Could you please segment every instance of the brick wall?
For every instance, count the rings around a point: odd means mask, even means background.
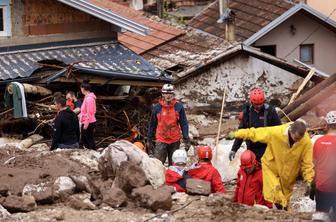
[[[104,21],[98,19],[85,13],[65,5],[54,0],[23,0],[24,4],[24,14],[22,22],[25,35],[31,36],[32,35],[43,35],[65,33],[93,32],[100,31],[104,31],[111,30],[112,26],[108,23]]]

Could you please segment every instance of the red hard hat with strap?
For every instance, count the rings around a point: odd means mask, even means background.
[[[263,90],[259,88],[255,88],[257,89],[253,89],[250,93],[250,102],[255,105],[262,105],[265,101],[265,94]]]
[[[199,146],[197,150],[197,152],[199,159],[202,159],[200,160],[206,159],[211,160],[212,158],[212,150],[210,146]]]
[[[241,168],[245,169],[253,166],[257,164],[256,158],[255,154],[251,151],[249,150],[247,150],[243,152],[240,157],[241,163]]]

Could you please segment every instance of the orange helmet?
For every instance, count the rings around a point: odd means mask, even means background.
[[[243,152],[240,157],[241,163],[241,168],[244,169],[251,167],[257,164],[256,158],[255,154],[251,151],[249,150],[247,150]]]
[[[262,105],[265,101],[265,94],[263,90],[259,88],[257,88],[253,89],[250,93],[250,100],[251,104],[258,105]]]
[[[144,147],[143,143],[139,142],[136,142],[132,144],[136,146],[140,149],[140,150],[145,151],[145,145]]]
[[[199,146],[197,150],[197,153],[200,160],[202,160],[206,159],[211,160],[212,158],[212,150],[210,146]]]

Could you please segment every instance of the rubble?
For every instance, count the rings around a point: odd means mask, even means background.
[[[39,204],[52,204],[54,201],[54,195],[52,187],[52,184],[41,183],[41,184],[34,185],[36,184],[27,184],[23,189],[22,194],[25,195],[30,195],[34,197],[36,202]]]
[[[76,185],[70,177],[61,176],[56,179],[53,185],[53,188],[56,196],[63,198],[73,194],[75,190],[76,186]]]
[[[79,210],[95,210],[96,208],[96,206],[90,201],[91,195],[92,194],[86,193],[82,193],[80,194],[75,194],[69,197],[67,202],[68,206],[69,206],[74,209]]]
[[[6,198],[3,204],[3,205],[10,213],[23,212],[27,212],[35,210],[37,206],[35,200],[33,196],[29,196],[25,195],[21,196],[11,195],[7,197]]]
[[[11,215],[1,204],[0,207],[0,219],[3,219]]]
[[[8,193],[9,189],[7,185],[5,184],[0,184],[0,196],[8,196]]]
[[[121,162],[119,169],[116,175],[116,178],[114,182],[113,187],[118,187],[123,190],[126,194],[130,194],[133,188],[143,187],[146,184],[148,180],[147,181],[146,175],[142,169],[142,168],[130,161],[123,161],[125,162]]]
[[[198,179],[187,179],[186,188],[188,194],[204,195],[206,196],[210,194],[211,194],[211,184],[210,182]]]
[[[165,168],[162,163],[158,159],[154,158],[150,158],[147,156],[143,158],[140,166],[143,170],[147,178],[154,189],[156,189],[161,186],[165,184]]]
[[[146,186],[138,188],[135,188],[132,192],[132,197],[139,206],[151,209],[151,210],[156,211],[160,209],[165,210],[170,210],[172,206],[172,202],[171,191],[169,187],[165,186],[163,186],[155,190],[149,185]]]
[[[86,150],[80,152],[76,151],[71,153],[70,159],[76,161],[85,166],[91,169],[91,170],[98,171],[98,162],[99,154],[97,151],[91,150]]]
[[[103,203],[107,204],[109,206],[114,208],[123,207],[127,205],[127,197],[124,191],[119,188],[112,188],[108,190],[106,190],[103,194]]]

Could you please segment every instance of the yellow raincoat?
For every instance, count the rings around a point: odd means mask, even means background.
[[[290,123],[278,126],[258,128],[242,129],[235,132],[235,137],[240,139],[249,140],[256,142],[261,142],[267,144],[267,148],[261,160],[262,164],[263,180],[263,194],[265,199],[274,203],[280,204],[284,207],[288,206],[290,198],[292,194],[295,181],[301,170],[305,182],[312,182],[314,176],[312,156],[313,156],[312,149],[312,144],[307,132],[299,142],[294,143],[293,147],[290,147],[289,142],[288,131]]]

